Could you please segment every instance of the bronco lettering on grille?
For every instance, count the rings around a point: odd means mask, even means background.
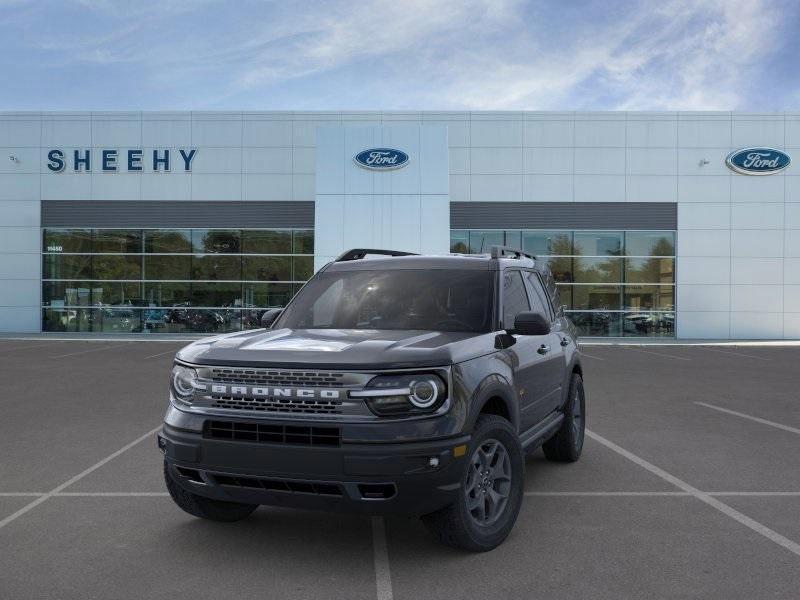
[[[336,390],[308,388],[284,388],[257,386],[227,385],[220,384],[211,384],[210,389],[211,393],[215,395],[230,396],[263,397],[278,397],[312,399],[339,399],[340,395],[340,390]]]

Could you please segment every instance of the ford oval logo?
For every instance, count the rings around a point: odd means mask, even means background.
[[[358,165],[368,169],[379,170],[385,170],[396,169],[404,166],[409,161],[409,156],[404,152],[396,149],[388,148],[371,148],[360,152],[354,156],[354,160]]]
[[[770,148],[745,148],[733,152],[727,156],[726,163],[729,168],[739,173],[750,175],[767,175],[779,172],[787,168],[790,164],[791,160],[789,156],[782,151]]]

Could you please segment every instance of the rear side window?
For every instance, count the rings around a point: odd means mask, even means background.
[[[513,328],[516,315],[520,312],[531,310],[528,297],[522,278],[521,272],[514,270],[506,270],[503,275],[503,325],[505,329]]]

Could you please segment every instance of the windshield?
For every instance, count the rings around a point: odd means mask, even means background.
[[[490,332],[492,321],[492,279],[490,271],[464,270],[434,270],[349,271],[322,273],[308,282],[292,301],[275,324],[276,328],[372,329]]]

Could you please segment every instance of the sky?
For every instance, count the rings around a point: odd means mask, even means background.
[[[498,0],[247,1],[0,0],[0,110],[695,110],[800,111],[800,3],[795,0],[528,1]]]

